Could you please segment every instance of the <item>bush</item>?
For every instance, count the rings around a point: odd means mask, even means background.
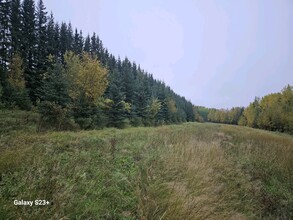
[[[27,111],[31,110],[32,104],[27,92],[24,88],[23,90],[15,91],[13,93],[13,97],[11,97],[11,99],[15,105],[21,109],[22,110],[27,110]]]
[[[70,112],[67,107],[63,107],[53,102],[44,101],[39,104],[39,108],[40,118],[38,125],[38,131],[46,130],[49,129],[53,129],[58,131],[63,130],[74,130],[78,129],[78,125],[74,122],[74,120],[70,118]]]
[[[5,106],[2,99],[3,95],[3,88],[0,82],[0,109],[3,109]]]
[[[80,118],[76,118],[75,121],[80,127],[80,128],[85,129],[90,129],[94,127],[93,119],[91,118],[86,118],[78,117]]]
[[[141,117],[134,117],[129,121],[131,121],[131,125],[135,127],[138,127],[143,125],[143,121]]]

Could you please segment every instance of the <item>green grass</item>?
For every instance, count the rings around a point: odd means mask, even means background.
[[[0,111],[0,219],[198,219],[293,219],[293,140],[292,136],[243,127],[205,123],[195,123],[147,128],[107,129],[95,131],[63,132],[36,132],[37,114],[19,111]],[[13,199],[26,200],[45,199],[51,202],[49,206],[33,207],[13,206]]]

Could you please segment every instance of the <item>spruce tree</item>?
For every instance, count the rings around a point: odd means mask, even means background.
[[[49,17],[48,18],[46,33],[47,33],[47,54],[49,55],[56,56],[56,52],[57,48],[56,48],[55,31],[55,26],[53,14],[51,13]]]
[[[133,104],[134,86],[134,76],[132,71],[132,67],[130,62],[127,57],[126,57],[124,61],[122,62],[122,66],[121,75],[123,79],[123,87],[125,95],[126,95],[125,100],[126,102],[131,103]]]
[[[131,63],[126,57],[122,63],[119,57],[117,59],[104,47],[102,42],[94,32],[91,38],[89,34],[84,41],[82,34],[75,29],[74,35],[73,33],[71,23],[67,24],[63,22],[60,26],[54,22],[54,18],[52,14],[47,18],[43,0],[38,0],[37,11],[35,12],[34,0],[23,0],[20,8],[20,0],[0,0],[0,73],[2,89],[6,98],[9,96],[7,88],[8,82],[7,72],[14,66],[8,67],[13,57],[15,63],[14,68],[17,63],[14,56],[19,49],[23,60],[23,67],[25,78],[25,85],[29,90],[30,98],[35,102],[38,98],[49,101],[48,107],[57,114],[60,109],[65,108],[62,104],[68,101],[61,100],[63,95],[66,100],[66,94],[60,90],[60,94],[64,94],[57,98],[51,97],[58,96],[56,86],[60,89],[67,79],[63,78],[60,74],[53,74],[61,71],[65,52],[71,50],[77,55],[76,59],[84,59],[84,51],[88,52],[91,58],[98,59],[103,67],[108,69],[111,73],[109,86],[104,96],[106,97],[105,106],[110,106],[109,111],[110,120],[109,124],[119,127],[123,127],[129,118],[135,125],[143,124],[149,125],[155,118],[158,124],[185,121],[193,121],[195,113],[194,109],[191,103],[184,98],[178,95],[162,82],[154,79],[152,75],[142,70],[135,63]],[[86,89],[80,96],[80,113],[75,112],[79,118],[81,113],[83,118],[92,118],[102,112],[97,109],[97,103],[103,103],[104,101],[98,100],[94,97],[89,97],[90,93],[100,89],[98,85],[94,90],[88,85]],[[222,111],[218,112],[216,110],[217,117],[225,121],[232,121],[231,116],[229,119],[229,112]],[[47,61],[49,54],[56,59],[56,64]],[[90,74],[84,66],[79,72],[85,74],[85,76]],[[76,86],[68,89],[72,92],[77,91]],[[94,80],[95,75],[90,76]],[[85,80],[81,76],[80,81]],[[87,83],[94,83],[92,80]],[[39,95],[38,91],[43,91]],[[58,78],[61,84],[58,84]],[[71,97],[71,101],[75,98]],[[54,99],[59,100],[55,102]],[[91,60],[90,63],[95,61]]]
[[[68,48],[68,44],[67,40],[68,40],[67,34],[68,36],[67,29],[67,24],[63,22],[61,24],[60,31],[59,46],[60,50],[60,54],[62,61],[64,56]]]
[[[77,28],[76,27],[73,40],[73,44],[72,51],[77,54],[79,53],[79,47],[78,49],[79,40],[79,36]]]
[[[73,49],[73,44],[74,40],[73,31],[72,27],[71,22],[69,22],[67,30],[67,49],[68,51],[72,51]]]
[[[94,32],[93,34],[90,40],[91,40],[91,51],[90,51],[92,56],[97,56],[98,47],[97,42],[96,34]]]
[[[11,1],[5,0],[1,0],[0,3],[0,64],[3,71],[2,73],[1,80],[5,80],[6,77],[5,74],[7,70],[7,67],[9,63],[10,56],[11,36],[10,16],[11,6]]]
[[[70,98],[68,93],[69,83],[64,72],[64,70],[62,64],[58,61],[52,62],[51,66],[48,70],[46,74],[42,83],[42,85],[39,92],[40,94],[41,101],[55,102],[58,105],[64,107],[68,106],[70,103]],[[50,60],[54,61],[54,59]]]
[[[88,34],[85,40],[84,47],[84,49],[83,50],[88,53],[90,53],[91,49],[91,42],[90,37]]]
[[[39,76],[36,70],[36,43],[37,45],[36,38],[36,25],[35,6],[33,0],[24,0],[22,3],[22,33],[23,37],[21,47],[21,52],[23,59],[25,76],[27,84],[27,88],[29,89],[29,94],[32,101],[35,102],[37,98],[36,90],[39,86],[40,80]]]
[[[61,56],[60,43],[60,27],[58,23],[55,23],[54,30],[54,46],[55,54],[54,54],[59,60],[63,60],[63,57]]]
[[[48,42],[47,21],[47,12],[45,11],[45,7],[42,0],[39,0],[37,8],[37,30],[36,28],[37,36],[37,51],[36,62],[37,62],[36,66],[36,70],[38,77],[39,81],[41,81],[41,77],[46,71],[48,64],[47,65],[48,51]],[[39,86],[40,86],[41,82],[38,82]]]
[[[21,48],[22,39],[23,37],[22,33],[21,14],[21,7],[20,0],[13,0],[11,4],[11,37],[12,43],[11,41],[12,47],[12,52],[13,54],[19,52],[20,52]]]
[[[74,39],[73,42],[72,49],[75,54],[81,54],[83,49],[83,41],[82,32],[78,33],[78,31],[79,30],[75,29]]]
[[[125,104],[126,104],[125,99],[125,93],[123,92],[123,88],[122,79],[119,74],[118,69],[114,69],[110,74],[110,83],[108,89],[108,93],[107,97],[111,100],[111,104],[109,109],[107,112],[109,120],[109,126],[113,126],[115,127],[122,128],[128,123],[127,120],[127,110]]]
[[[10,5],[10,1],[4,0],[0,0],[0,78],[1,90],[2,100],[6,99],[9,95],[8,93],[7,95],[7,67],[9,59],[9,54],[10,38],[9,19]]]

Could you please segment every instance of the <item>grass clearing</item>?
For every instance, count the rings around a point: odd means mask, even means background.
[[[37,114],[18,111],[13,112],[1,111],[0,119],[0,219],[146,219],[291,219],[293,215],[293,142],[292,136],[243,127],[204,123],[190,123],[150,128],[107,129],[94,131],[36,133]],[[38,207],[16,206],[12,203],[14,199],[24,200],[47,199],[52,205]]]

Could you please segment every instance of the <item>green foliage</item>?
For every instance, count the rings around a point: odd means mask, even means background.
[[[293,93],[293,86],[287,85],[282,91],[281,105],[282,107],[282,114],[281,116],[282,118],[284,132],[285,131],[293,133]]]
[[[233,124],[237,125],[243,113],[244,108],[238,107],[234,107],[229,110],[227,109],[219,109],[221,110],[215,109],[208,109],[208,111],[207,120],[212,122],[221,123]]]
[[[5,106],[3,102],[3,88],[0,82],[0,109],[4,108]]]
[[[265,129],[270,130],[275,130],[282,131],[282,119],[281,121],[282,113],[281,98],[281,94],[272,94],[266,96],[261,100],[260,105],[260,113],[258,119],[258,126]]]
[[[195,121],[195,117],[192,104],[183,97],[178,95],[162,82],[154,79],[152,75],[142,70],[140,66],[126,58],[122,61],[110,54],[96,34],[88,35],[84,38],[81,31],[73,30],[71,24],[62,22],[60,25],[54,21],[54,17],[52,13],[48,16],[43,0],[39,0],[36,4],[34,0],[1,1],[0,13],[1,19],[0,43],[1,49],[0,62],[1,66],[0,71],[1,84],[3,88],[3,100],[10,102],[10,106],[20,106],[20,104],[27,103],[20,108],[29,109],[28,105],[30,101],[35,105],[40,101],[48,101],[69,109],[68,110],[83,127],[91,128],[108,126],[125,127],[129,125],[136,126],[145,126]],[[15,55],[19,50],[23,63],[24,83],[26,92],[17,92],[8,87],[8,74],[11,55]],[[107,110],[95,107],[101,97],[110,99],[113,101]],[[155,99],[159,100],[161,106],[155,117],[150,107]],[[54,57],[54,62],[50,61],[49,56]],[[108,71],[113,75],[108,77]],[[29,93],[29,99],[25,96]]]
[[[72,99],[77,101],[83,97],[87,99],[92,102],[96,102],[104,93],[108,85],[107,74],[107,70],[100,65],[99,61],[94,58],[91,58],[88,53],[83,53],[80,57],[72,52],[67,52],[64,57],[65,65],[65,72],[69,80],[70,86],[69,94]]]
[[[194,110],[195,118],[196,121],[201,122],[208,121],[208,117],[209,109],[205,107],[199,106],[194,106]]]
[[[78,123],[81,128],[84,129],[89,129],[102,128],[107,125],[106,124],[106,120],[107,120],[106,116],[99,105],[100,105],[100,103],[96,103],[94,104],[90,102],[88,102],[86,98],[81,98],[79,101],[72,106],[72,114],[76,123]]]
[[[21,57],[16,53],[11,60],[8,76],[8,81],[11,87],[20,90],[25,88],[25,81],[24,76],[23,63]]]
[[[110,83],[107,92],[107,107],[106,112],[108,116],[109,120],[109,124],[107,125],[120,128],[126,127],[129,122],[127,116],[128,111],[129,113],[129,104],[125,102],[125,94],[123,90],[123,87],[121,78],[119,75],[118,69],[114,69],[110,74]]]
[[[21,15],[22,19],[22,37],[21,48],[20,52],[23,60],[26,85],[29,92],[30,99],[35,103],[38,98],[37,94],[37,90],[41,83],[41,74],[36,69],[37,60],[36,57],[37,53],[36,46],[37,42],[36,33],[36,20],[35,5],[34,0],[23,0],[22,5]]]
[[[43,75],[42,85],[39,91],[39,96],[41,101],[45,101],[54,102],[59,105],[65,107],[69,105],[70,105],[71,101],[68,92],[69,88],[69,84],[66,74],[65,76],[65,71],[61,63],[57,61],[57,63],[51,56],[52,60],[50,61],[51,65],[51,67],[47,69],[49,70]]]
[[[11,30],[10,23],[10,16],[11,8],[10,1],[1,1],[0,4],[0,54],[0,65],[1,73],[0,77],[1,81],[2,84],[5,79],[6,81],[5,73],[7,69],[7,65],[9,62],[10,55],[11,39],[11,35],[10,28]]]
[[[48,65],[47,61],[48,62],[47,58],[49,54],[49,47],[48,42],[49,44],[47,25],[47,14],[46,9],[44,5],[43,0],[38,0],[37,6],[36,9],[36,40],[37,44],[36,61],[37,59],[36,65],[39,75],[41,75],[45,73],[47,69]]]
[[[21,19],[21,5],[20,0],[14,0],[12,1],[11,2],[11,13],[10,17],[11,27],[11,42],[12,50],[15,54],[16,51],[21,51],[21,45],[23,37],[21,31],[22,26]]]
[[[31,106],[31,104],[27,91],[25,87],[25,82],[23,66],[21,56],[17,53],[15,54],[14,54],[11,60],[8,73],[8,90],[10,94],[10,98],[9,96],[8,102],[11,106],[15,105],[19,107],[20,109],[25,110],[30,110]]]
[[[70,117],[70,112],[68,108],[64,107],[61,106],[54,102],[44,101],[39,104],[39,110],[40,118],[38,126],[38,131],[43,131],[49,129],[53,129],[58,131],[65,130],[73,130],[78,128],[78,127]]]
[[[256,97],[254,101],[246,108],[235,107],[229,110],[227,109],[209,109],[201,107],[195,107],[195,114],[198,121],[204,119],[207,111],[207,120],[212,122],[232,124],[264,129],[274,131],[293,133],[293,91],[292,86],[288,85],[283,89],[281,93],[275,93],[264,96],[262,99]]]
[[[107,70],[101,66],[99,62],[96,58],[92,58],[88,53],[83,53],[80,57],[72,52],[66,52],[64,57],[65,67],[65,73],[67,80],[69,84],[68,94],[72,101],[72,113],[74,117],[76,122],[84,129],[92,129],[96,127],[102,128],[106,123],[105,121],[106,117],[98,105],[99,100],[104,93],[108,85],[107,74]]]
[[[293,129],[292,125],[293,119],[292,114],[293,116],[293,93],[292,86],[288,85],[283,89],[281,93],[276,93],[265,96],[261,99],[257,99],[247,107],[244,111],[243,115],[239,124],[248,126],[252,127],[256,127],[269,130],[282,132],[293,133]]]
[[[258,125],[257,126],[257,122],[259,115],[260,111],[259,102],[260,99],[259,98],[255,98],[254,102],[252,103],[245,109],[243,114],[246,119],[247,123],[247,126],[256,128]]]
[[[160,110],[162,106],[161,102],[156,98],[153,98],[150,102],[150,103],[147,107],[147,123],[150,123],[150,125],[155,123],[155,119]]]

